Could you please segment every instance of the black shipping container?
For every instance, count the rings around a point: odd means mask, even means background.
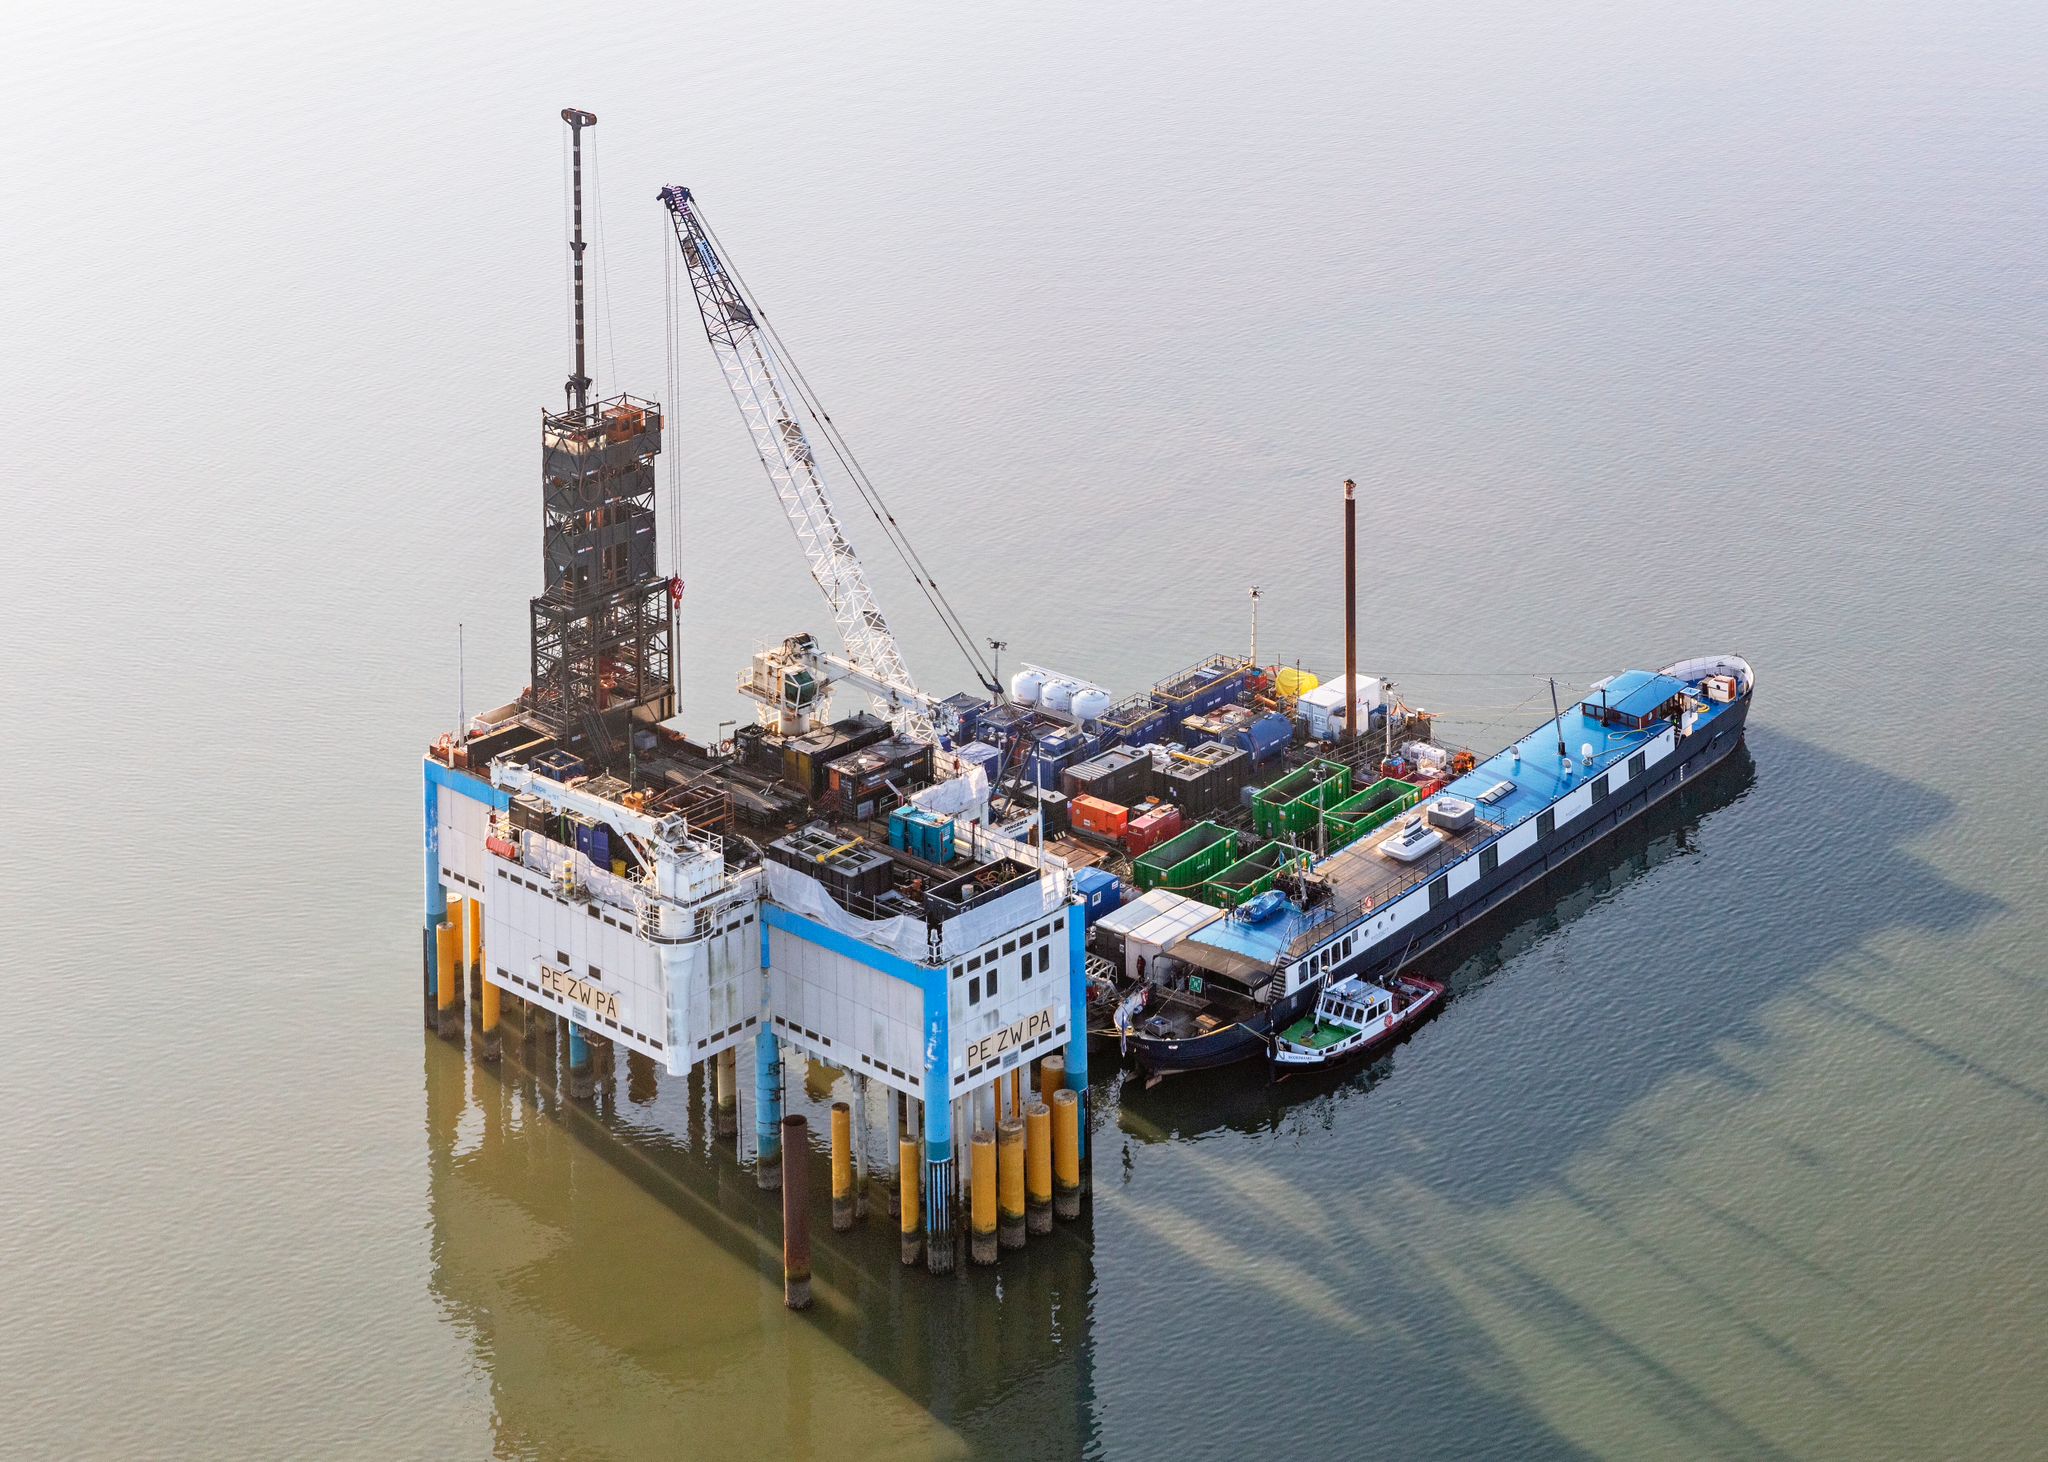
[[[851,899],[871,901],[890,892],[893,884],[892,863],[886,854],[856,839],[849,847],[845,838],[814,825],[771,842],[766,850],[769,858],[817,879],[835,900],[844,903]]]
[[[891,730],[886,722],[866,713],[860,713],[782,742],[782,777],[787,784],[810,797],[817,797],[826,792],[830,765],[844,756],[889,739]]]
[[[1011,778],[1003,785],[1014,809],[1026,814],[1036,810],[1043,810],[1046,837],[1062,836],[1068,831],[1070,823],[1070,799],[1062,792],[1048,788],[1044,789],[1035,788],[1021,778]]]

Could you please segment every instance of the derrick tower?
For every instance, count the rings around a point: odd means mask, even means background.
[[[676,710],[671,668],[676,584],[657,570],[654,459],[661,449],[662,417],[659,403],[622,394],[593,402],[585,362],[582,132],[598,120],[588,112],[567,108],[561,115],[571,131],[573,216],[570,245],[574,300],[575,363],[565,386],[565,409],[543,413],[542,429],[544,591],[531,600],[530,713],[564,740],[580,738],[590,759],[604,766],[626,758],[634,726],[667,719]]]

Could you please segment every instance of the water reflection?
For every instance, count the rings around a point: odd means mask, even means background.
[[[942,1279],[899,1264],[896,1224],[879,1201],[849,1235],[829,1229],[829,1159],[821,1144],[809,1152],[815,1308],[799,1317],[781,1309],[779,1198],[759,1191],[731,1141],[716,1142],[710,1092],[700,1074],[672,1079],[620,1049],[597,1051],[595,1092],[588,1102],[570,1101],[558,1027],[524,1039],[509,1026],[501,1063],[471,1062],[464,1047],[427,1035],[424,1061],[435,1295],[469,1340],[491,1391],[501,1449],[512,1454],[672,1448],[679,1437],[715,1438],[739,1451],[786,1455],[964,1455],[991,1437],[1052,1457],[1079,1453],[1090,1411],[1091,1230],[1087,1216],[1004,1257],[996,1269]],[[849,1094],[817,1070],[789,1084],[790,1100],[822,1138],[830,1102]]]

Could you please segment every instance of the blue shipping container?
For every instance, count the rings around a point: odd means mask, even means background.
[[[955,723],[952,735],[956,745],[976,740],[980,718],[988,708],[986,699],[961,691],[941,701],[942,714],[951,717]]]
[[[1077,870],[1073,876],[1073,887],[1083,900],[1084,920],[1091,923],[1121,906],[1123,894],[1122,885],[1114,875],[1103,869],[1090,867]]]
[[[585,767],[583,760],[572,752],[557,748],[533,758],[531,765],[533,771],[552,780],[565,782],[584,773]]]
[[[1022,769],[1025,780],[1032,785],[1051,789],[1058,788],[1060,771],[1073,762],[1085,758],[1089,752],[1089,740],[1077,731],[1063,730],[1041,736],[1025,759]]]
[[[1208,663],[1155,686],[1151,694],[1155,704],[1168,708],[1179,718],[1207,713],[1239,699],[1247,683],[1247,668],[1240,664]]]

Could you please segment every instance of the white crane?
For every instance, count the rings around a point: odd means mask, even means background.
[[[929,743],[939,740],[930,698],[917,692],[904,659],[837,510],[800,417],[809,414],[947,627],[988,686],[994,683],[965,631],[824,413],[815,405],[801,374],[785,362],[786,353],[736,275],[726,267],[688,189],[672,185],[658,195],[670,213],[703,326],[756,446],[757,452],[792,525],[814,578],[829,604],[854,674],[845,676],[871,691],[878,707],[907,737]]]

